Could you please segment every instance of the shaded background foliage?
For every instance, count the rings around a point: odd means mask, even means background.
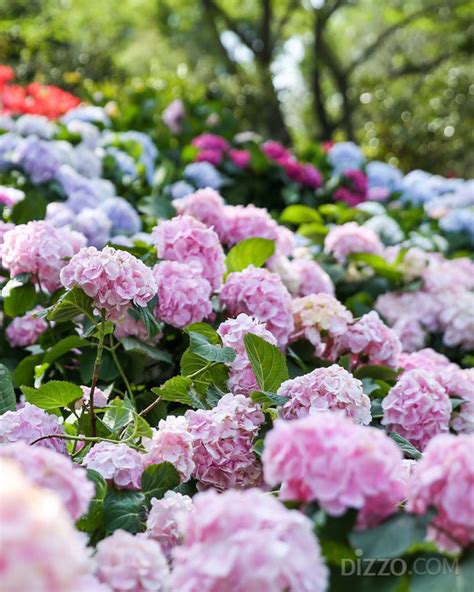
[[[52,82],[96,101],[116,100],[124,111],[124,122],[154,131],[162,111],[173,98],[185,97],[202,119],[215,108],[239,121],[238,129],[252,129],[267,136],[294,143],[301,152],[307,151],[312,141],[352,139],[362,144],[369,157],[388,161],[406,170],[422,168],[436,173],[472,176],[472,127],[474,123],[472,68],[468,56],[472,48],[474,5],[468,0],[182,0],[100,0],[0,0],[0,62],[14,66],[20,80]]]

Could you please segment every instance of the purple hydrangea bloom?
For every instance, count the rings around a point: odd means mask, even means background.
[[[47,141],[41,140],[34,136],[30,136],[23,141],[18,147],[13,158],[19,165],[30,177],[34,184],[39,184],[53,180],[56,176],[61,164],[53,145]]]
[[[184,174],[185,178],[195,184],[199,188],[210,187],[217,190],[223,185],[224,181],[223,177],[212,164],[205,162],[195,162],[187,165],[184,170]]]
[[[131,204],[123,198],[119,197],[113,197],[106,200],[102,205],[102,210],[106,213],[112,224],[112,234],[135,234],[141,230],[141,222],[138,214]]]

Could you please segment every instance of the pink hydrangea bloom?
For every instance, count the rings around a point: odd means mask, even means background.
[[[181,544],[183,537],[183,523],[187,515],[192,511],[194,507],[192,499],[188,496],[172,491],[167,491],[162,499],[153,498],[151,501],[151,507],[146,524],[146,536],[153,539],[159,543],[163,552],[169,560],[171,557],[171,551],[176,545]]]
[[[105,309],[110,318],[118,319],[122,318],[133,304],[143,307],[151,300],[156,293],[156,283],[150,269],[138,259],[129,253],[106,246],[101,252],[94,247],[82,248],[61,271],[61,282],[67,288],[80,287],[88,296],[92,298],[97,309]]]
[[[106,584],[101,582],[92,574],[88,574],[82,577],[78,582],[74,592],[112,592],[112,589]]]
[[[276,141],[268,140],[262,146],[262,150],[265,155],[271,160],[278,162],[291,157],[291,153],[283,145]]]
[[[311,258],[306,256],[296,257],[291,260],[284,256],[277,255],[272,257],[268,264],[269,269],[273,272],[278,274],[287,288],[294,297],[300,297],[312,294],[323,293],[334,295],[334,286],[330,277],[318,263]]]
[[[22,191],[13,187],[0,186],[0,205],[3,205],[7,207],[11,207],[15,205],[21,201],[25,198],[25,193]]]
[[[41,310],[41,307],[37,307],[32,311],[28,312],[23,316],[14,318],[7,328],[6,335],[9,342],[12,347],[23,347],[35,344],[39,336],[48,330],[48,324],[44,319],[34,316],[35,311]]]
[[[226,307],[229,314],[235,317],[241,312],[256,317],[260,322],[265,323],[266,327],[276,338],[279,346],[284,346],[288,341],[289,336],[293,329],[293,319],[291,309],[291,296],[277,275],[265,269],[258,269],[253,266],[249,266],[242,272],[230,273],[225,284],[220,293],[220,301]]]
[[[5,592],[77,592],[77,582],[88,573],[91,567],[85,537],[75,529],[72,520],[65,510],[59,498],[50,491],[37,486],[23,473],[15,462],[3,459],[0,474],[0,524],[2,555],[0,563],[0,581]]]
[[[339,355],[350,353],[354,362],[367,362],[368,364],[383,365],[393,368],[397,368],[398,359],[402,349],[401,343],[396,333],[383,322],[375,311],[371,311],[363,316],[353,324],[349,326],[347,331],[343,334],[336,345]]]
[[[244,336],[250,333],[258,336],[273,345],[277,345],[276,339],[273,334],[268,331],[264,324],[241,312],[235,319],[229,319],[219,325],[217,331],[221,338],[224,346],[233,348],[237,355],[235,360],[230,363],[230,372],[228,384],[231,391],[235,394],[248,394],[253,391],[259,389],[252,367],[247,355],[244,342]]]
[[[249,151],[245,150],[231,149],[228,153],[230,158],[235,165],[239,168],[244,169],[248,166],[251,160],[251,155]]]
[[[351,420],[338,413],[322,413],[291,421],[277,420],[273,429],[266,435],[263,456],[265,482],[272,486],[281,483],[280,498],[284,500],[317,501],[325,511],[334,516],[342,515],[349,508],[359,509],[358,524],[363,527],[374,524],[394,512],[398,503],[404,498],[406,487],[402,478],[402,455],[396,444],[381,430],[354,424]]]
[[[448,347],[459,347],[464,350],[470,350],[474,349],[474,292],[463,291],[459,293],[451,292],[443,296],[441,303],[440,324],[444,332],[443,341]]]
[[[193,217],[215,230],[219,237],[223,236],[221,228],[223,224],[225,213],[225,204],[224,200],[218,192],[211,188],[207,187],[199,190],[182,198],[175,199],[172,203],[179,215],[188,215]]]
[[[94,392],[94,408],[102,408],[107,406],[109,394],[97,387],[95,387]],[[83,397],[77,401],[76,401],[75,405],[76,409],[80,409],[83,405],[85,406],[89,406],[90,398],[90,394],[91,388],[87,386],[81,386]]]
[[[11,230],[16,226],[12,223],[10,223],[4,222],[0,220],[0,248],[3,243],[3,239],[5,234],[10,230]],[[1,252],[0,250],[0,254],[1,256]]]
[[[456,432],[470,434],[474,433],[474,368],[453,371],[449,379],[448,391],[451,396],[456,396],[466,400],[460,406],[452,415],[451,426]]]
[[[100,581],[108,585],[113,592],[164,592],[168,589],[169,569],[167,561],[158,542],[139,534],[134,536],[128,532],[118,529],[110,536],[97,543],[96,564],[96,575]]]
[[[185,110],[184,103],[179,99],[175,99],[170,103],[164,111],[162,115],[162,120],[172,133],[177,134],[181,132],[181,122],[185,115]]]
[[[428,538],[437,543],[441,549],[455,552],[474,541],[474,465],[472,461],[472,452],[474,448],[474,435],[463,435],[457,436],[445,434],[434,437],[428,444],[422,458],[417,464],[409,483],[407,509],[410,513],[423,514],[433,506],[437,513],[428,530]]]
[[[196,155],[194,160],[197,162],[207,162],[215,166],[217,166],[221,164],[223,160],[224,154],[222,151],[215,149],[204,149],[199,151]]]
[[[25,442],[18,442],[0,447],[0,458],[15,461],[34,484],[51,490],[58,496],[74,521],[78,519],[87,512],[91,500],[95,492],[94,484],[87,478],[86,471],[74,463],[64,455],[50,449],[28,446]]]
[[[423,369],[435,374],[444,370],[452,368],[454,366],[447,357],[430,348],[426,348],[410,353],[400,353],[398,361],[398,366],[404,370],[407,371],[415,369]]]
[[[343,181],[345,186],[340,187],[335,191],[333,196],[336,201],[342,201],[348,204],[349,206],[354,207],[363,202],[367,197],[367,177],[363,172],[357,169],[349,169],[343,172]]]
[[[278,225],[272,218],[266,209],[257,207],[252,204],[245,206],[240,205],[236,206],[226,206],[224,210],[224,218],[221,224],[221,230],[220,234],[223,242],[230,247],[243,240],[249,238],[257,237],[270,239],[276,241],[278,237]]]
[[[212,288],[208,281],[202,276],[200,271],[183,263],[172,261],[162,261],[153,267],[153,276],[157,285],[158,303],[154,312],[157,318],[177,328],[183,328],[192,323],[201,321],[209,317],[212,312],[211,296]]]
[[[204,278],[208,280],[212,288],[216,289],[220,287],[225,270],[224,253],[216,232],[191,216],[183,215],[162,222],[152,231],[152,238],[158,252],[158,256],[162,259],[185,263],[199,271]]]
[[[371,404],[370,399],[363,391],[363,386],[361,382],[340,366],[335,364],[328,367],[318,368],[307,374],[285,381],[278,390],[277,394],[290,399],[279,410],[281,416],[285,419],[293,419],[315,414],[320,412],[338,410],[342,411],[356,423],[361,424],[369,424],[371,420]]]
[[[394,326],[399,320],[416,320],[425,328],[430,332],[436,332],[439,328],[439,317],[441,308],[439,298],[431,294],[418,291],[416,292],[392,293],[387,293],[380,296],[375,303],[375,308],[386,320],[389,324]]]
[[[191,141],[192,145],[203,150],[214,150],[223,152],[227,150],[229,146],[229,144],[226,139],[221,136],[211,133],[203,133],[196,137]]]
[[[100,473],[104,479],[114,483],[118,488],[127,489],[140,489],[141,477],[144,467],[143,455],[139,452],[122,443],[117,444],[103,441],[93,445],[83,460],[83,465]]]
[[[310,164],[304,164],[303,169],[304,173],[303,184],[315,189],[322,187],[323,183],[323,178],[320,172],[317,168]]]
[[[153,430],[153,437],[144,439],[143,443],[146,449],[144,460],[145,466],[152,464],[159,464],[166,461],[172,463],[179,473],[183,482],[188,481],[195,468],[195,464],[193,460],[193,437],[189,428],[188,421],[182,416],[174,416],[170,415],[165,419],[160,420],[158,426],[158,430]]]
[[[334,342],[346,332],[349,324],[353,318],[351,312],[333,296],[325,293],[318,293],[294,299],[292,303],[292,310],[294,322],[294,329],[291,335],[291,342],[304,338],[314,345],[316,355],[328,359],[334,359]]]
[[[451,411],[451,404],[445,388],[428,372],[424,370],[411,370],[403,373],[396,384],[382,401],[382,405],[384,412],[382,423],[390,431],[394,431],[410,441],[414,445],[420,449],[424,449],[429,440],[437,434],[448,431]]]
[[[429,264],[422,276],[424,290],[434,293],[445,292],[451,293],[455,291],[459,292],[474,289],[474,262],[467,257],[463,257],[455,259],[446,259],[438,254],[431,254],[429,260]]]
[[[367,253],[382,254],[383,250],[383,245],[375,232],[368,228],[360,226],[355,222],[349,222],[342,225],[333,227],[325,238],[324,245],[324,253],[331,254],[340,262],[345,261],[348,255],[354,253]]]
[[[245,491],[229,491],[219,494],[214,491],[199,493],[194,497],[195,511],[191,512],[186,520],[183,545],[173,550],[174,568],[171,581],[172,589],[182,592],[215,592],[219,591],[246,592],[251,591],[280,592],[285,589],[294,592],[324,592],[328,585],[328,571],[322,559],[319,544],[314,534],[311,521],[300,512],[289,510],[274,498],[256,489]]]
[[[221,490],[233,487],[240,488],[248,487],[258,484],[261,479],[261,467],[252,449],[254,440],[265,417],[259,407],[246,397],[242,395],[227,394],[220,399],[216,407],[210,410],[187,411],[185,416],[189,423],[189,429],[194,439],[193,443],[195,468],[193,476],[197,479],[202,488],[212,487]]]
[[[32,281],[51,293],[60,287],[60,271],[67,264],[67,259],[73,257],[86,243],[86,239],[79,233],[60,228],[56,228],[46,221],[34,221],[17,226],[5,234],[1,252],[3,267],[9,270],[12,277],[22,273],[32,273]]]
[[[7,443],[11,442],[24,441],[29,444],[44,436],[65,434],[63,426],[59,422],[57,416],[48,414],[47,412],[29,403],[25,403],[24,406],[16,411],[8,411],[0,416],[0,443]],[[60,453],[67,454],[67,449],[65,440],[56,438],[48,438],[38,442],[35,446],[41,446],[55,450]]]

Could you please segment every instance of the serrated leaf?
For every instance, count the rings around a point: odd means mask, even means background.
[[[63,355],[67,353],[73,349],[79,349],[85,347],[89,347],[92,345],[86,340],[78,336],[72,335],[62,339],[53,346],[46,351],[43,358],[43,363],[51,364],[57,359]]]
[[[4,364],[0,364],[0,415],[2,415],[8,411],[16,411],[16,399],[12,381],[11,375],[8,369]]]
[[[160,350],[133,337],[125,337],[120,340],[126,352],[135,352],[140,353],[154,360],[168,363],[172,363],[172,357],[170,353],[162,350]]]
[[[134,408],[128,399],[121,399],[117,397],[109,403],[101,422],[113,433],[120,430],[133,420]]]
[[[48,311],[47,318],[58,323],[69,321],[80,315],[85,315],[92,318],[92,299],[85,294],[80,288],[74,287],[73,289],[65,293]]]
[[[160,397],[163,400],[179,403],[195,409],[206,409],[205,405],[200,400],[192,391],[192,381],[190,378],[183,376],[177,376],[168,380],[160,387],[151,389],[153,393]]]
[[[209,342],[205,335],[193,331],[189,331],[190,343],[189,350],[193,353],[208,361],[214,362],[229,363],[235,360],[236,354],[232,348],[215,345]]]
[[[134,305],[133,307],[129,309],[128,313],[134,320],[141,321],[145,327],[147,331],[148,337],[151,339],[157,336],[161,331],[161,327],[159,323],[152,313],[156,305],[156,296],[153,300],[148,303],[146,307],[142,307]]]
[[[83,395],[81,388],[77,385],[66,381],[49,381],[37,389],[23,385],[21,389],[24,394],[28,402],[46,410],[54,409],[66,406],[75,401],[80,399]]]
[[[179,485],[181,481],[180,476],[175,467],[170,462],[164,462],[159,464],[155,464],[148,466],[142,474],[142,479],[141,484],[142,490],[148,503],[150,502],[152,498],[160,499],[164,496],[166,492],[173,489]]]
[[[106,531],[111,533],[118,529],[122,529],[134,534],[140,531],[142,524],[142,520],[145,516],[145,496],[141,492],[125,490],[118,491],[114,490],[110,490],[105,498],[103,519]]]
[[[191,332],[197,333],[205,337],[208,343],[215,345],[221,345],[222,343],[220,336],[217,332],[212,326],[207,323],[203,322],[197,322],[187,326],[184,330],[189,334]]]
[[[207,389],[205,396],[208,407],[211,409],[215,407],[223,396],[227,393],[218,388],[218,386],[214,384],[210,384]]]
[[[209,385],[214,385],[218,388],[227,392],[227,383],[229,371],[227,366],[222,363],[213,363],[209,366],[209,362],[187,349],[183,354],[181,360],[181,372],[184,377],[192,376],[193,385],[200,395],[205,395]]]
[[[255,402],[261,405],[263,409],[267,409],[269,407],[274,407],[283,405],[288,402],[289,398],[285,397],[271,393],[268,393],[260,391],[253,391],[250,395],[251,399]]]
[[[256,267],[260,267],[274,254],[275,248],[274,240],[259,238],[250,238],[242,241],[235,245],[229,252],[226,258],[226,267],[228,272],[237,272],[242,271],[251,265]]]
[[[284,354],[275,346],[267,342],[259,336],[250,333],[244,336],[244,342],[247,354],[251,363],[257,382],[262,391],[275,393],[283,382],[288,379],[288,371]]]
[[[407,440],[396,432],[392,432],[388,434],[397,444],[404,454],[405,454],[416,460],[420,459],[422,456],[421,452]]]

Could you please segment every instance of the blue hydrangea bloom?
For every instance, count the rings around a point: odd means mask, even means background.
[[[213,165],[207,162],[199,162],[197,163],[192,163],[186,166],[184,170],[184,174],[185,178],[193,183],[198,188],[210,187],[216,190],[220,189],[224,182],[224,178]]]
[[[65,203],[73,212],[77,213],[81,212],[84,208],[94,208],[98,207],[98,200],[97,196],[94,192],[83,189],[80,189],[71,193]]]
[[[57,126],[53,123],[45,116],[27,114],[22,116],[17,119],[15,127],[16,131],[23,136],[27,136],[34,135],[43,139],[51,139],[57,130]]]
[[[139,215],[130,203],[123,198],[119,197],[113,197],[106,200],[101,207],[112,223],[112,234],[135,234],[141,230],[141,221]]]
[[[170,193],[173,200],[185,197],[195,191],[194,187],[188,183],[184,181],[178,181],[169,186]]]
[[[111,123],[109,118],[105,111],[102,107],[89,105],[87,106],[81,106],[71,110],[63,116],[62,115],[61,121],[66,124],[72,121],[76,121],[77,120],[92,123],[100,123],[106,126],[110,126]]]
[[[331,147],[328,153],[328,159],[334,170],[334,174],[340,174],[351,169],[359,169],[365,163],[365,158],[359,147],[352,142],[340,142]]]
[[[74,229],[82,233],[87,239],[89,246],[94,246],[100,249],[107,243],[110,238],[110,235],[112,224],[106,214],[100,208],[87,208],[83,210],[76,216],[74,224]]]
[[[440,228],[446,232],[466,233],[467,236],[470,242],[474,244],[474,208],[462,208],[452,210],[441,219],[439,223]]]
[[[382,188],[387,189],[391,193],[401,190],[403,175],[400,170],[393,166],[380,161],[373,161],[367,165],[366,170],[369,188]]]
[[[132,181],[137,179],[137,171],[135,161],[128,153],[115,147],[111,146],[106,149],[107,154],[112,156],[115,160],[117,166],[124,177],[129,177]]]
[[[14,154],[13,159],[30,177],[33,183],[38,184],[53,180],[55,178],[61,164],[53,145],[49,142],[41,140],[34,136],[30,136],[21,142]]]
[[[0,171],[4,171],[9,169],[12,165],[12,158],[15,150],[22,141],[21,137],[14,133],[7,133],[0,136]]]

